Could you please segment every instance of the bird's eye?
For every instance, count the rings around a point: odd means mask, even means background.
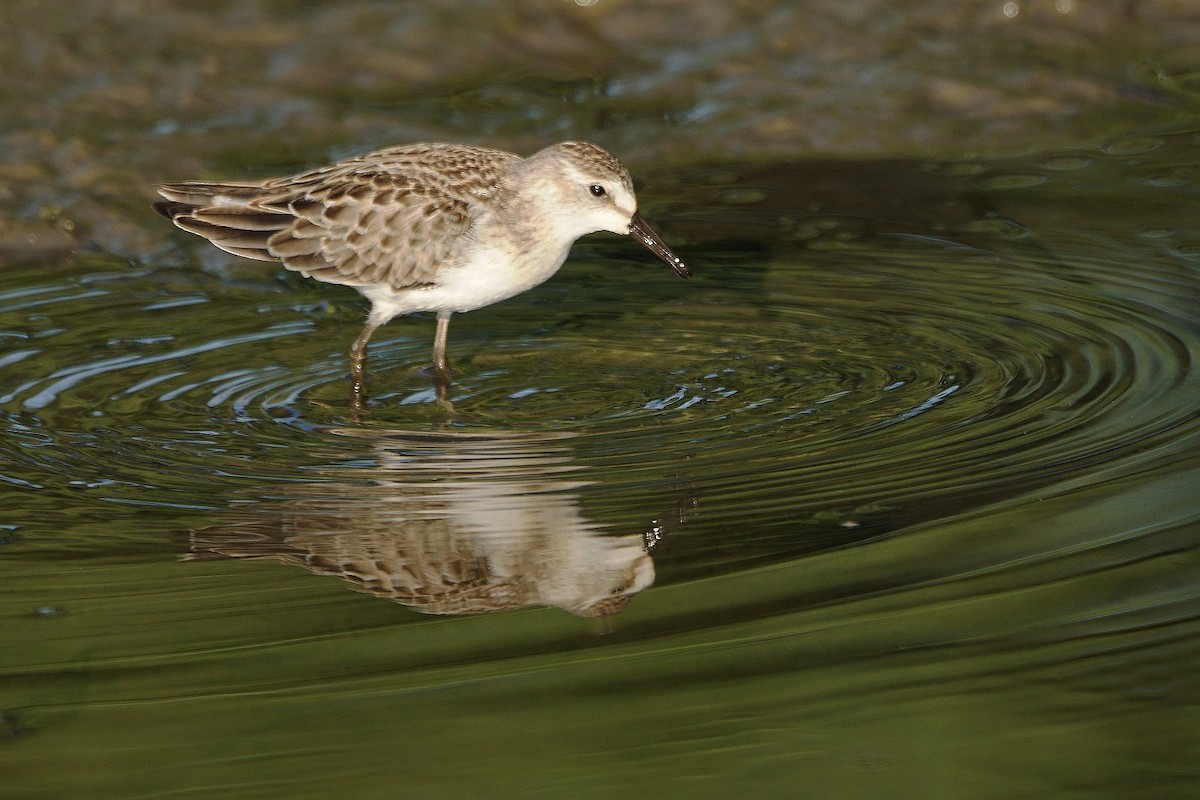
[[[588,188],[592,195],[598,198],[603,197],[607,194],[606,189],[601,185],[597,184],[593,184]]]

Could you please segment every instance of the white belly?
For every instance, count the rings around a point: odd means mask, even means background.
[[[421,311],[459,313],[474,310],[507,299],[537,286],[556,273],[566,259],[570,243],[556,252],[518,253],[498,248],[477,248],[465,262],[438,271],[435,284],[398,289],[388,286],[366,286],[356,288],[374,304],[374,313],[389,318],[397,315]]]

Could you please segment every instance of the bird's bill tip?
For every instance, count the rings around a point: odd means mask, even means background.
[[[655,254],[676,272],[680,277],[687,278],[693,274],[690,268],[678,257],[671,250],[643,217],[636,212],[631,216],[628,235],[640,242]]]

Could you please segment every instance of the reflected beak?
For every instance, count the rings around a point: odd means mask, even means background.
[[[670,249],[639,213],[635,212],[631,218],[628,235],[641,243],[654,253],[676,272],[680,276],[684,278],[690,277],[692,272]]]

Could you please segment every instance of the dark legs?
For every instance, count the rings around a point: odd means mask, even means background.
[[[360,421],[365,407],[366,396],[365,381],[365,368],[368,342],[373,334],[386,320],[371,315],[349,352],[351,385],[351,417],[356,422]],[[439,405],[452,410],[449,399],[450,373],[446,350],[449,323],[452,312],[437,312],[437,324],[432,355],[433,360],[431,371]]]
[[[367,353],[367,344],[371,336],[381,323],[369,318],[361,333],[352,346],[349,353],[351,373],[351,413],[354,421],[359,421],[365,404],[365,365]]]
[[[437,313],[437,325],[432,356],[432,366],[435,374],[440,373],[448,380],[450,373],[446,353],[446,349],[451,312],[442,311]]]
[[[446,351],[449,323],[452,312],[444,311],[437,314],[437,325],[432,356],[432,371],[438,405],[453,413],[453,405],[449,399],[450,373]]]

